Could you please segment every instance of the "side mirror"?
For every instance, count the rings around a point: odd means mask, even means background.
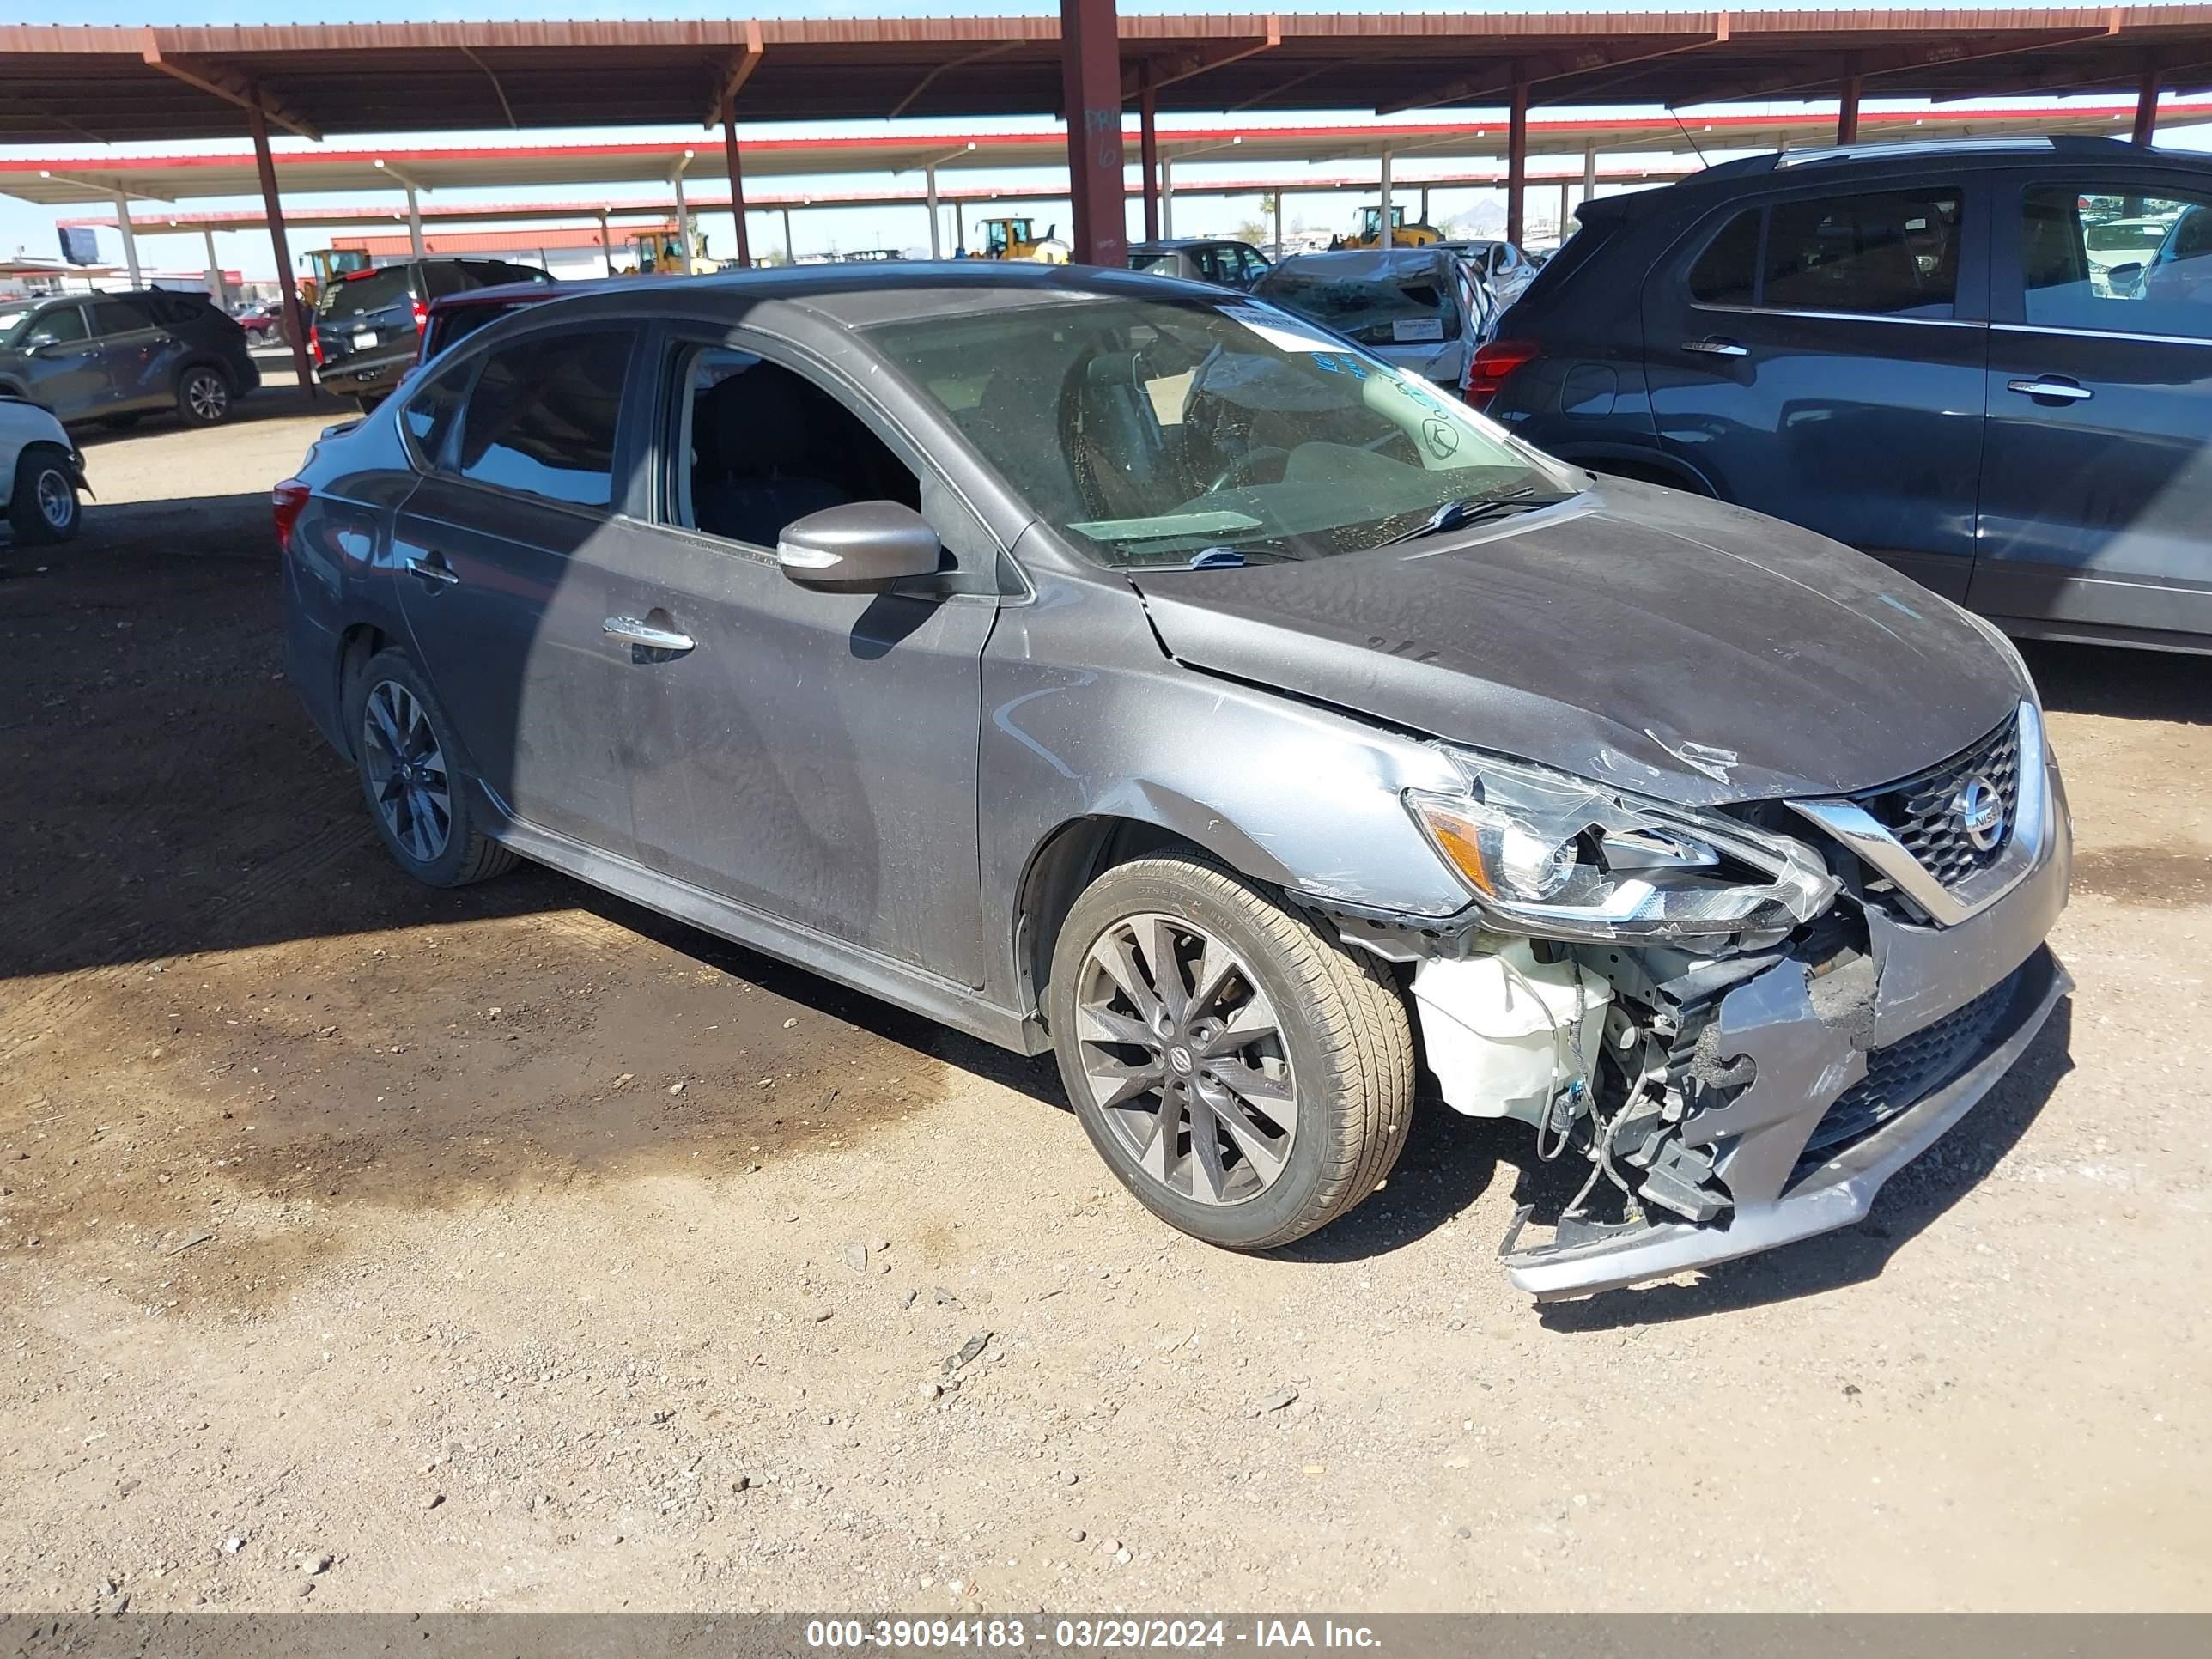
[[[2105,275],[2108,289],[2115,294],[2131,290],[2142,279],[2145,269],[2144,264],[2140,261],[2116,264],[2106,269]]]
[[[790,523],[780,532],[777,548],[778,563],[789,579],[803,586],[836,591],[880,591],[902,580],[933,574],[939,568],[943,550],[938,536],[919,513],[900,503],[878,500],[825,508]]]

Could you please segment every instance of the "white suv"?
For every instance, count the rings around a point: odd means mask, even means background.
[[[47,410],[15,398],[0,396],[0,512],[4,512],[17,545],[63,542],[76,535],[80,521],[79,490],[87,489],[82,458],[58,420]]]

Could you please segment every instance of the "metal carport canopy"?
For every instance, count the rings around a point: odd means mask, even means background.
[[[0,142],[51,143],[233,137],[246,109],[301,136],[714,122],[732,86],[745,120],[939,118],[1058,113],[1064,93],[1059,20],[1030,16],[701,21],[461,22],[213,27],[0,26]],[[2080,93],[2134,88],[2154,72],[2175,91],[2212,85],[2212,4],[2003,9],[1378,15],[1131,15],[1116,21],[1125,99],[1148,81],[1161,110],[1407,109],[1503,102],[1517,82],[1536,102],[1559,105],[1674,104],[1832,95],[1848,79],[1872,96],[1941,98],[2019,92]]]
[[[409,180],[422,190],[582,188],[665,180],[691,149],[688,179],[727,179],[727,167],[720,144],[624,143],[464,147],[289,148],[273,153],[280,184],[289,194],[398,189]],[[1160,151],[1166,160],[1251,167],[1376,159],[1387,149],[1402,161],[1504,157],[1507,128],[1502,120],[1274,127],[1218,125],[1161,130]],[[747,180],[971,169],[1064,168],[1064,134],[1049,132],[741,140],[741,161]],[[0,193],[40,204],[108,203],[118,189],[132,198],[163,202],[254,194],[259,187],[252,151],[236,153],[21,158],[0,155]],[[2133,101],[2085,106],[1870,112],[1861,118],[1864,140],[2063,133],[2126,133]],[[1686,152],[1685,127],[1668,117],[1530,121],[1528,152],[1533,156]],[[1705,149],[1768,149],[1826,144],[1833,136],[1832,115],[1710,115],[1687,124],[1688,139]],[[2212,119],[2212,100],[2167,104],[2161,115],[2168,128]],[[1133,127],[1123,134],[1126,161],[1138,161],[1139,136]]]

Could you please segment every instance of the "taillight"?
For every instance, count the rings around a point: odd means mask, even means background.
[[[319,368],[324,365],[325,360],[319,339],[319,325],[310,325],[308,331],[308,343],[313,363]]]
[[[425,331],[427,323],[427,307],[423,302],[418,300],[413,301],[411,307],[413,324],[419,334]]]
[[[293,533],[299,519],[311,495],[311,487],[295,478],[290,478],[274,485],[271,494],[273,520],[280,552],[289,554]]]
[[[1522,339],[1493,340],[1480,347],[1470,361],[1461,392],[1464,401],[1477,410],[1485,409],[1511,375],[1541,354],[1537,342]]]

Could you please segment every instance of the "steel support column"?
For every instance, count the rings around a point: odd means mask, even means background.
[[[690,275],[692,269],[692,247],[691,222],[684,189],[684,174],[693,157],[693,152],[687,149],[672,174],[677,216],[677,236],[681,263],[678,268],[681,274]],[[660,269],[662,262],[656,259],[656,270]]]
[[[1583,157],[1582,199],[1586,202],[1595,198],[1597,176],[1597,161],[1596,148],[1594,143],[1586,144]]]
[[[790,207],[787,204],[781,209],[784,243],[784,254],[786,265],[791,265],[796,264]]]
[[[2131,133],[2131,143],[2140,147],[2148,147],[2154,141],[2162,77],[2160,69],[2155,62],[2146,64],[2142,74]]]
[[[1273,199],[1273,258],[1279,261],[1283,257],[1283,199],[1285,192],[1279,189],[1274,192]]]
[[[929,222],[929,254],[932,260],[942,259],[940,218],[936,167],[933,164],[925,167],[925,194]],[[787,240],[787,256],[789,252],[788,216],[787,210],[786,213]]]
[[[1563,243],[1566,237],[1570,215],[1571,210],[1571,183],[1562,179],[1559,188],[1559,204],[1556,224],[1556,235]]]
[[[752,263],[747,225],[741,155],[734,127],[734,94],[725,97],[721,109],[726,167],[729,177],[735,240],[735,257],[740,267],[750,267]]]
[[[597,216],[599,229],[599,240],[605,275],[611,277],[615,274],[611,254],[611,231],[608,215],[604,211]]]
[[[206,280],[213,300],[219,308],[227,307],[228,301],[226,280],[217,256],[211,227],[203,227],[207,271]]]
[[[1530,89],[1528,71],[1525,62],[1516,62],[1513,70],[1510,96],[1507,166],[1506,239],[1519,247],[1524,240],[1524,200],[1527,180],[1528,124]]]
[[[1158,241],[1161,234],[1156,98],[1151,64],[1148,60],[1140,70],[1139,118],[1140,121],[1140,169],[1146,240]]]
[[[307,351],[307,325],[295,283],[283,217],[276,174],[269,141],[266,116],[257,100],[246,111],[284,313],[285,328],[291,347],[298,384],[311,400],[319,392]]]
[[[1857,141],[1863,78],[1856,57],[1847,59],[1847,70],[1839,85],[1839,102],[1836,142],[1838,146],[1853,145]]]
[[[143,286],[136,242],[134,228],[130,214],[128,195],[119,188],[112,192],[127,271],[131,289],[137,289]]]
[[[1073,263],[1115,268],[1126,265],[1127,246],[1124,169],[1121,128],[1122,86],[1115,0],[1060,0],[1060,29],[1064,111],[1066,122],[1073,233],[1071,258]]]
[[[416,188],[412,183],[404,185],[411,250],[414,258],[420,259],[426,257],[423,229]]]
[[[1161,232],[1163,238],[1174,238],[1172,159],[1163,157],[1159,165],[1160,184]]]
[[[1378,246],[1385,250],[1395,246],[1392,191],[1392,152],[1387,148],[1382,151],[1380,158],[1380,203]]]

